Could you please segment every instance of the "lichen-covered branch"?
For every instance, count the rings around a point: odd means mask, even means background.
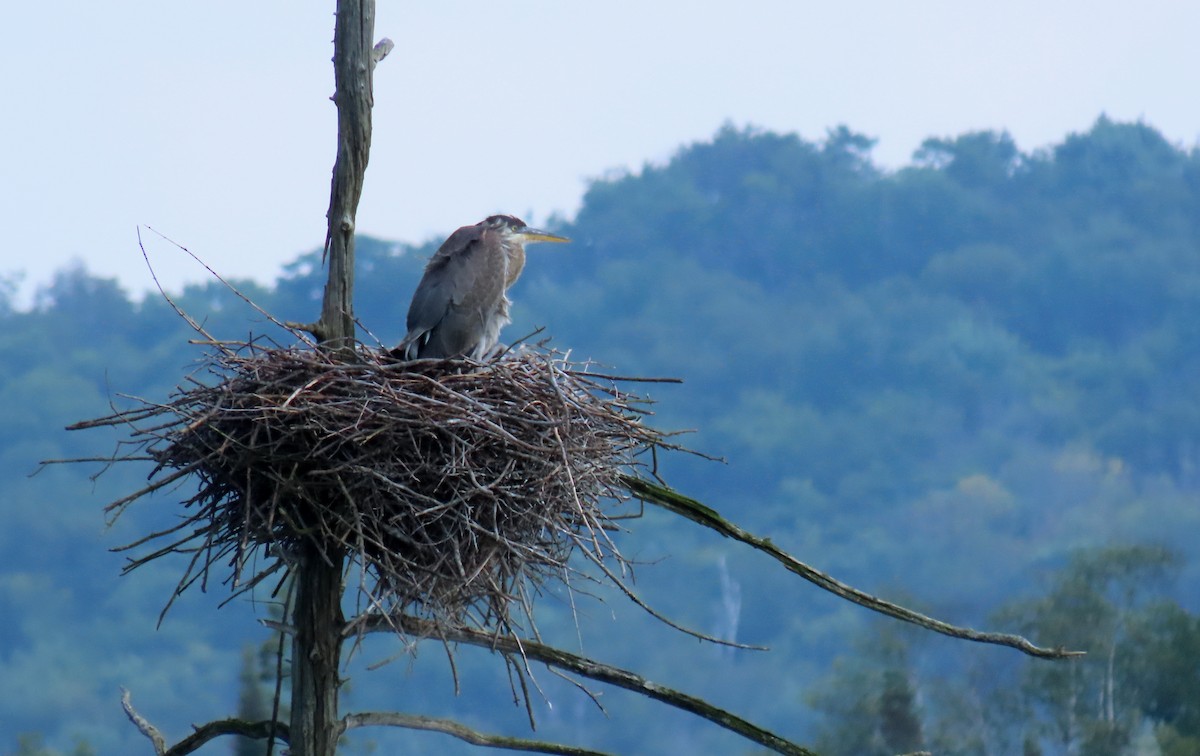
[[[746,544],[771,556],[792,572],[817,586],[851,602],[880,613],[952,637],[978,642],[1013,647],[1031,656],[1053,659],[1060,659],[1083,655],[1085,652],[1040,647],[1020,636],[1002,633],[984,632],[949,624],[871,595],[837,580],[797,559],[773,544],[770,539],[754,535],[728,521],[711,508],[664,486],[630,475],[623,475],[622,481],[631,494],[647,502],[671,511],[725,536]]]

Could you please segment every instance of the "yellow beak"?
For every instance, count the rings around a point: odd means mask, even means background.
[[[541,242],[546,242],[563,243],[572,241],[569,238],[547,232],[543,230],[533,228],[525,227],[515,233],[524,243]]]

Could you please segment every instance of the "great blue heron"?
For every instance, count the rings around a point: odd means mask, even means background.
[[[501,329],[509,322],[507,289],[517,280],[525,264],[525,244],[533,242],[568,242],[567,238],[529,227],[518,218],[508,215],[494,215],[474,225],[462,227],[451,234],[429,261],[411,302],[407,317],[408,334],[395,350],[403,359],[466,357],[482,360],[497,344]]]

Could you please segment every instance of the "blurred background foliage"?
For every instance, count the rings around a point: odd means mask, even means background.
[[[646,599],[679,621],[772,648],[764,653],[702,646],[660,627],[623,601],[547,595],[541,624],[549,639],[703,696],[828,754],[871,754],[930,748],[939,753],[1200,753],[1200,554],[1195,537],[1200,516],[1200,152],[1171,145],[1150,125],[1105,119],[1041,152],[1022,153],[1004,132],[927,139],[908,167],[889,173],[872,164],[872,139],[839,126],[820,141],[730,126],[663,163],[593,181],[576,218],[551,221],[574,245],[532,248],[506,337],[513,340],[544,325],[555,347],[629,375],[682,377],[683,386],[653,386],[657,426],[693,430],[686,443],[726,463],[679,456],[662,460],[662,472],[673,485],[844,580],[958,623],[1017,630],[1037,641],[1089,650],[1082,661],[1056,664],[913,632],[819,593],[757,557],[651,510],[621,538]],[[55,467],[30,477],[40,459],[108,454],[117,436],[62,431],[69,422],[105,414],[126,395],[165,399],[203,354],[192,331],[159,296],[139,301],[81,264],[60,271],[27,310],[14,306],[12,285],[0,286],[0,468],[6,494],[0,546],[0,750],[23,754],[132,752],[147,747],[119,713],[117,686],[129,686],[143,713],[178,738],[194,723],[256,706],[257,648],[269,634],[252,620],[270,614],[269,595],[216,608],[228,589],[218,581],[182,600],[156,629],[157,617],[177,578],[165,563],[118,580],[122,557],[107,550],[175,517],[169,492],[105,528],[101,505],[141,485],[147,469]],[[459,718],[476,727],[521,734],[528,726],[497,660],[476,649],[461,650],[457,697],[442,649],[431,646],[375,672],[362,667],[398,653],[397,643],[373,638],[352,663],[344,709],[392,709]],[[548,697],[536,706],[540,736],[627,753],[752,752],[723,732],[613,690],[601,697],[609,715],[546,670],[534,670]],[[361,238],[356,303],[367,341],[398,342],[412,290],[438,240],[412,245]],[[319,250],[300,255],[275,282],[234,282],[250,299],[282,321],[315,318],[324,279]],[[288,338],[215,280],[170,295],[217,338]],[[347,752],[443,753],[461,747],[440,735],[360,731],[346,743]]]

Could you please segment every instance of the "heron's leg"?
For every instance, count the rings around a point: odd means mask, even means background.
[[[498,359],[508,351],[509,347],[501,342],[496,342],[486,353],[485,360],[490,361]]]

